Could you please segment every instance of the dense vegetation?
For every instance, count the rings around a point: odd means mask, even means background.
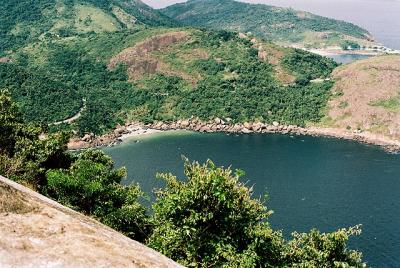
[[[80,154],[74,159],[69,169],[59,170],[49,170],[47,173],[47,182],[46,193],[61,203],[86,214],[94,217],[111,227],[122,232],[126,235],[136,240],[143,241],[148,233],[148,219],[145,208],[137,202],[138,198],[142,197],[143,194],[137,185],[124,186],[120,184],[122,179],[126,177],[126,173],[125,169],[119,169],[115,170],[111,158],[105,155],[100,151],[89,150]]]
[[[156,200],[151,214],[140,204],[138,199],[142,194],[138,186],[122,186],[119,181],[126,175],[123,169],[115,170],[111,159],[101,152],[90,150],[75,156],[65,151],[65,140],[60,136],[38,137],[42,129],[32,124],[25,123],[17,107],[11,100],[9,94],[0,92],[0,173],[32,187],[62,203],[97,219],[129,236],[147,244],[188,267],[358,267],[365,267],[360,253],[346,248],[349,236],[361,233],[358,227],[340,230],[332,233],[321,233],[316,230],[302,234],[294,233],[291,240],[285,241],[280,231],[275,231],[268,225],[268,217],[272,214],[263,201],[252,197],[252,191],[240,182],[240,176],[243,172],[238,170],[233,173],[231,170],[217,167],[210,161],[203,165],[185,161],[185,172],[186,180],[179,180],[171,174],[161,174],[167,185],[156,192]]]
[[[343,40],[357,38],[360,42],[364,42],[369,34],[367,31],[353,24],[294,10],[269,6],[261,4],[251,4],[239,2],[231,0],[189,0],[187,2],[170,6],[162,10],[165,14],[186,25],[204,27],[218,30],[222,29],[247,33],[249,32],[272,41],[287,44],[298,43],[310,47],[323,47],[329,45],[340,45]]]
[[[172,30],[159,29],[155,30],[141,30],[97,34],[91,36],[40,42],[28,49],[22,49],[14,54],[12,63],[0,63],[0,88],[7,88],[21,105],[26,120],[48,124],[68,118],[77,113],[82,105],[82,100],[86,98],[86,108],[77,122],[71,126],[62,126],[57,128],[76,128],[81,135],[92,132],[97,134],[105,132],[126,121],[136,121],[151,122],[155,120],[170,121],[197,116],[204,120],[227,117],[237,122],[251,121],[278,122],[301,125],[309,121],[318,121],[329,96],[330,82],[318,83],[310,83],[311,79],[327,77],[336,65],[333,61],[303,51],[283,48],[267,43],[259,43],[279,55],[275,64],[259,58],[259,52],[247,38],[239,38],[235,33],[186,30],[189,38],[164,49],[151,52],[148,56],[160,64],[167,66],[167,70],[145,73],[134,79],[128,75],[124,63],[113,69],[107,67],[109,60],[125,48],[164,34],[173,34]],[[287,84],[277,78],[278,70],[296,78],[298,82]]]

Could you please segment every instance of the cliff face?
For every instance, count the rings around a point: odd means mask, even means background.
[[[92,219],[63,206],[43,196],[5,178],[0,176],[0,267],[139,267],[164,267],[168,268],[183,267],[168,258],[141,244],[132,240]]]

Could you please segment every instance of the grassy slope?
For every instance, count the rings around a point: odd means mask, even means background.
[[[359,61],[346,65],[340,67],[335,70],[333,75],[338,80],[332,90],[333,96],[329,103],[325,118],[323,120],[321,125],[350,131],[359,130],[382,135],[395,139],[400,139],[400,56],[381,56]]]
[[[51,40],[58,37],[76,36],[93,32],[97,33],[102,32],[113,32],[140,25],[157,26],[172,26],[177,24],[174,21],[157,11],[137,0],[130,1],[126,0],[37,0],[33,1],[25,0],[18,1],[12,0],[3,0],[0,6],[0,55],[11,54],[13,50],[28,44],[42,40]]]
[[[367,31],[353,24],[323,17],[314,15],[310,13],[297,11],[292,9],[280,8],[259,4],[250,4],[238,2],[231,0],[191,0],[185,3],[173,5],[162,10],[163,13],[186,25],[206,27],[206,28],[230,30],[244,32],[251,32],[256,35],[263,38],[286,45],[291,45],[295,44],[311,48],[315,47],[318,48],[326,46],[339,45],[345,40],[350,40],[362,44],[367,44],[369,35]]]

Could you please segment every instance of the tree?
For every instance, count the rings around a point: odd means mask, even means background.
[[[11,97],[9,93],[5,91],[1,91],[0,94],[0,154],[14,155],[14,148],[16,140],[16,135],[22,128],[23,124],[22,115],[19,111],[15,103],[13,103]]]
[[[265,221],[271,213],[260,201],[251,198],[251,190],[239,182],[240,170],[234,173],[229,169],[218,168],[209,160],[204,166],[197,163],[189,164],[186,160],[185,165],[185,174],[187,178],[187,182],[178,181],[176,177],[169,174],[160,175],[167,183],[166,188],[157,192],[157,200],[153,206],[154,214],[153,218],[154,230],[149,240],[149,245],[164,254],[189,267],[208,267],[213,266],[218,267],[222,266],[229,267],[252,267],[264,262],[266,266],[279,264],[281,252],[283,247],[281,233],[273,231]]]
[[[324,234],[314,231],[308,234],[293,234],[294,239],[288,242],[283,239],[281,232],[272,230],[267,221],[272,212],[267,208],[262,200],[252,198],[252,191],[239,181],[242,172],[216,167],[213,162],[208,161],[203,166],[196,162],[191,164],[186,160],[184,169],[187,180],[183,182],[170,174],[162,174],[161,177],[167,184],[165,188],[157,191],[157,199],[153,206],[154,214],[152,218],[154,229],[148,241],[148,245],[175,260],[189,267],[363,267],[360,253],[347,250],[346,246],[349,235],[357,233],[353,229]]]
[[[356,226],[348,229],[342,229],[332,233],[321,233],[317,230],[313,230],[309,233],[300,234],[296,232],[292,234],[293,240],[289,241],[285,254],[285,262],[292,267],[323,268],[327,268],[336,267],[334,268],[348,267],[361,268],[367,265],[361,261],[362,254],[356,251],[350,250],[347,249],[347,243],[351,235],[359,235],[361,232],[360,226]]]
[[[148,218],[146,214],[146,209],[138,202],[138,198],[144,196],[138,185],[122,186],[121,181],[126,175],[126,171],[124,168],[118,169],[114,169],[114,164],[111,158],[100,151],[96,150],[87,150],[79,155],[76,160],[69,169],[59,170],[51,170],[47,172],[47,193],[53,198],[61,203],[85,214],[96,218],[107,225],[138,241],[144,241],[149,231]]]
[[[15,103],[13,103],[9,93],[3,90],[0,94],[0,173],[10,178],[23,183],[35,189],[40,190],[46,185],[45,174],[46,169],[61,167],[71,164],[68,154],[66,154],[66,146],[70,136],[68,133],[62,132],[51,135],[44,135],[45,131],[41,126],[35,124],[24,122],[21,114]]]
[[[343,50],[358,50],[362,47],[359,44],[353,41],[345,40],[346,41],[342,42],[341,47]]]

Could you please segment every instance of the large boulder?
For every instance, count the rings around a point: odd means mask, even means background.
[[[245,128],[249,130],[251,130],[253,125],[252,123],[246,122],[243,124],[244,128]]]
[[[86,142],[90,142],[94,139],[93,138],[92,134],[85,134],[83,138],[82,137],[82,141]]]
[[[182,120],[181,122],[181,126],[184,128],[188,127],[190,125],[190,121],[188,120]]]
[[[241,132],[245,134],[249,134],[253,132],[252,131],[245,127],[243,128],[242,128]]]

